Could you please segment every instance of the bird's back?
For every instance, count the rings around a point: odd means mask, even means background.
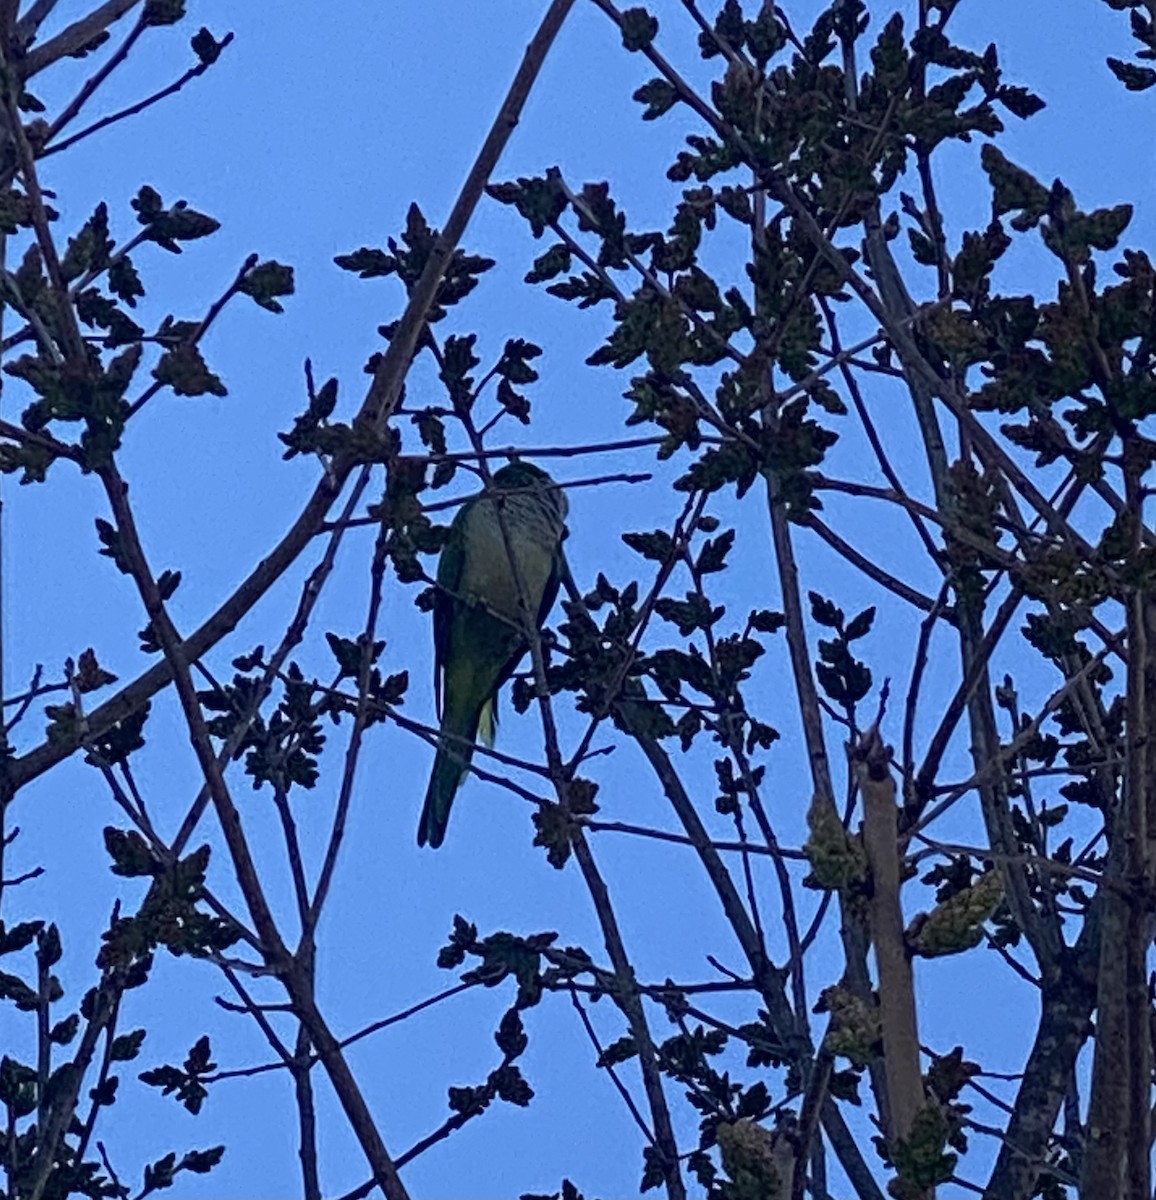
[[[555,571],[555,561],[564,526],[565,500],[560,490],[553,489],[536,492],[517,492],[499,499],[482,496],[462,514],[464,559],[458,589],[460,596],[483,600],[488,609],[509,621],[521,624],[518,584],[520,579],[531,621],[536,621],[539,607]]]

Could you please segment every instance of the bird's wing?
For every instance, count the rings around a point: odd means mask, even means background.
[[[562,579],[568,570],[560,543],[555,551],[552,568],[543,593],[536,619],[536,626],[540,631],[544,626],[548,617],[556,602]]]
[[[440,554],[436,580],[439,587],[434,601],[433,616],[435,659],[435,705],[439,722],[443,715],[443,694],[444,674],[454,615],[458,603],[456,596],[460,587],[465,558],[464,507],[451,526],[450,534]]]
[[[541,597],[536,616],[536,628],[541,632],[556,601],[562,580],[569,570],[560,545],[555,550],[551,570]],[[498,678],[493,701],[493,712],[489,715],[493,728],[498,725],[498,693],[509,680],[529,648],[520,638],[519,645],[505,665]]]

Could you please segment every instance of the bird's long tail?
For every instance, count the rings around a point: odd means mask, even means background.
[[[479,733],[479,725],[483,726],[482,735],[487,744],[492,744],[492,705],[487,701],[480,709],[464,714],[464,720],[451,720],[452,714],[448,713],[442,724],[442,731],[455,734],[463,740],[444,741],[439,747],[431,775],[418,828],[418,845],[437,849],[444,840],[450,809],[456,792],[467,774],[473,751],[473,744]]]

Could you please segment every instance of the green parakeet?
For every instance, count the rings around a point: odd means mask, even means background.
[[[517,579],[523,584],[526,609],[540,628],[556,599],[563,565],[561,546],[568,506],[564,493],[543,470],[518,459],[494,473],[492,490],[469,499],[457,512],[440,557],[437,575],[439,589],[434,607],[435,676],[441,732],[461,740],[442,739],[437,752],[418,829],[418,845],[441,846],[453,797],[468,771],[475,739],[492,744],[496,720],[497,695],[529,648],[524,628]],[[499,520],[499,510],[509,539],[509,551]]]

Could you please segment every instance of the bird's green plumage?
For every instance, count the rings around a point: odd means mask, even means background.
[[[561,544],[567,507],[564,493],[537,466],[518,460],[494,473],[492,491],[472,498],[458,510],[440,558],[437,579],[439,590],[434,609],[435,670],[442,740],[437,753],[418,829],[418,843],[438,847],[442,842],[453,798],[468,769],[476,739],[492,742],[498,693],[528,649],[523,610],[540,628],[556,598],[562,569]]]

